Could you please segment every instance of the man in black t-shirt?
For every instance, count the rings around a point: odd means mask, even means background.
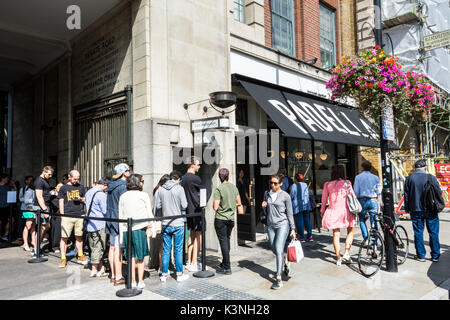
[[[203,188],[201,178],[195,174],[200,170],[200,162],[198,158],[193,156],[194,157],[190,157],[189,163],[190,165],[186,173],[182,178],[181,184],[185,191],[188,204],[186,214],[201,213],[200,202],[200,189]],[[186,267],[189,271],[194,272],[202,270],[197,261],[202,239],[202,219],[200,215],[196,217],[187,217],[187,226],[190,231],[190,236],[188,240],[188,261]]]
[[[49,215],[47,214],[50,210],[50,186],[48,180],[52,177],[54,170],[51,166],[45,166],[40,176],[36,178],[34,182],[35,194],[35,206],[40,208],[40,210],[45,213],[41,215],[41,228],[40,238],[41,242],[44,236],[44,235],[50,227],[50,222]],[[35,254],[36,247],[34,251]]]
[[[67,214],[79,216],[84,215],[84,201],[85,189],[83,185],[79,183],[80,174],[76,169],[69,172],[69,179],[68,183],[62,186],[58,192],[59,208],[61,215]],[[87,264],[87,258],[84,256],[82,239],[83,233],[83,219],[68,217],[61,217],[61,240],[60,245],[61,261],[58,267],[63,268],[66,266],[67,262],[66,256],[67,244],[67,240],[70,236],[73,229],[75,234],[77,253],[77,261],[83,264]]]

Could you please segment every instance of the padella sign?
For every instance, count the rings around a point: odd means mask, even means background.
[[[377,147],[379,144],[379,137],[369,121],[360,116],[359,112],[353,108],[342,107],[323,101],[311,98],[305,95],[296,94],[274,88],[240,80],[241,84],[251,95],[283,132],[285,136],[304,139],[310,139],[321,141]]]

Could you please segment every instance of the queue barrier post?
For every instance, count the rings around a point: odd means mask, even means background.
[[[205,233],[205,227],[206,223],[205,216],[205,207],[202,207],[202,270],[194,273],[193,276],[199,278],[208,278],[214,276],[215,274],[214,272],[206,270],[206,254]]]
[[[12,241],[13,223],[13,211],[12,204],[10,204],[9,207],[9,219],[8,242],[11,243]]]
[[[40,248],[41,242],[40,244],[41,228],[41,210],[37,210],[36,212],[37,224],[37,230],[36,249],[35,247],[36,253],[36,257],[32,259],[28,260],[28,263],[39,263],[48,261],[48,258],[46,257],[41,256],[41,252]]]
[[[131,285],[132,279],[132,231],[133,219],[129,218],[127,220],[127,277],[126,288],[120,290],[116,292],[116,296],[121,297],[131,297],[136,296],[142,293],[142,290],[137,288],[132,288],[132,283]]]

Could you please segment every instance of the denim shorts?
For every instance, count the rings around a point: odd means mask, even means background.
[[[120,242],[120,235],[114,235],[116,236],[110,235],[110,245],[116,248],[124,248],[124,244],[122,240],[122,242]]]

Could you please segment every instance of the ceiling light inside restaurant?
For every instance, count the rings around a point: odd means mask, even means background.
[[[286,152],[282,151],[281,150],[280,155],[284,160],[285,158],[285,153]]]
[[[295,155],[296,159],[301,159],[303,156],[303,152],[296,152]]]
[[[308,156],[309,159],[312,160],[312,153],[309,153]]]
[[[328,155],[326,153],[322,152],[320,155],[320,159],[324,161],[327,159]]]

